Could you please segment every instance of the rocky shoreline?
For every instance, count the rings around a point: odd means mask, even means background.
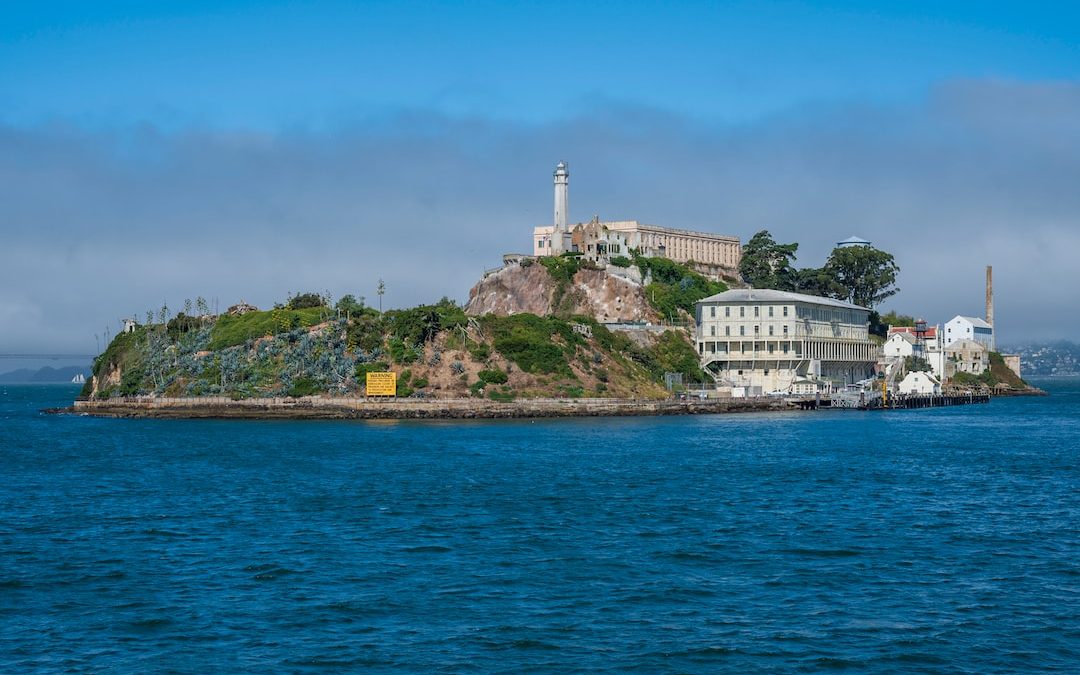
[[[254,419],[475,419],[682,415],[792,410],[790,406],[781,399],[750,398],[698,400],[598,399],[525,399],[509,402],[500,402],[482,399],[413,399],[377,400],[358,398],[276,398],[235,400],[216,397],[186,398],[135,397],[100,401],[76,401],[72,407],[44,410],[52,414],[73,414],[120,418]]]

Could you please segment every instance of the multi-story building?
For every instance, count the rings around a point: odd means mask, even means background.
[[[724,383],[760,392],[791,391],[797,381],[812,380],[824,389],[850,384],[872,377],[881,352],[880,347],[869,339],[868,331],[870,310],[850,303],[809,295],[766,289],[735,289],[705,298],[696,304],[697,344],[702,365]]]
[[[954,342],[963,339],[969,339],[981,343],[989,350],[994,350],[994,330],[992,324],[981,318],[958,315],[945,324],[944,345],[947,347]]]
[[[974,375],[980,375],[990,366],[989,359],[989,351],[986,345],[982,342],[970,339],[965,338],[949,343],[944,350],[950,371],[949,376],[956,372],[968,373]]]
[[[616,255],[628,256],[631,248],[646,256],[667,258],[683,264],[692,263],[694,267],[705,273],[715,277],[736,275],[741,257],[741,247],[738,237],[643,224],[635,220],[613,221],[601,221],[596,216],[589,222],[570,225],[567,216],[569,171],[565,162],[560,162],[553,173],[555,194],[554,225],[535,226],[533,256],[560,255],[567,252],[578,252],[591,261],[601,263]]]

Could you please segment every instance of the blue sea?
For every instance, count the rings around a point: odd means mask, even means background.
[[[1049,398],[996,399],[987,405],[912,411],[835,411],[683,417],[454,422],[335,422],[119,420],[39,415],[39,408],[68,403],[74,387],[0,387],[0,671],[7,672],[642,672],[932,672],[937,673],[1080,672],[1080,380],[1044,381]]]

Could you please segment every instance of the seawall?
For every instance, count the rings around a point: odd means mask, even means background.
[[[357,398],[332,398],[326,397],[245,399],[237,400],[221,397],[171,398],[130,397],[100,401],[76,401],[72,407],[46,411],[54,413],[69,413],[108,417],[256,419],[468,419],[675,415],[728,413],[792,409],[783,400],[752,398],[699,400],[589,399],[525,399],[509,402],[500,402],[481,399],[402,399],[380,400]]]

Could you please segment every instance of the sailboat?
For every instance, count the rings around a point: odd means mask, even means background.
[[[71,382],[75,384],[83,384],[87,381],[85,377],[82,373],[78,373],[72,378]]]

